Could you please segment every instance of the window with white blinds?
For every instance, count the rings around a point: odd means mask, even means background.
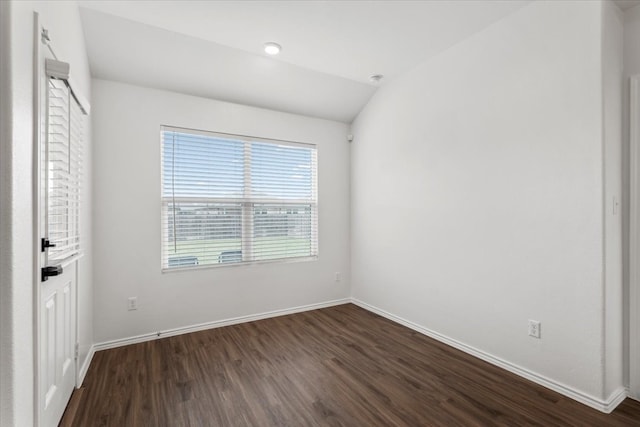
[[[64,80],[48,79],[46,165],[45,177],[46,181],[46,235],[52,245],[48,248],[47,263],[61,262],[79,254],[81,250],[80,225],[81,181],[83,166],[82,162],[84,115]]]
[[[300,259],[315,257],[318,253],[317,224],[317,155],[315,145],[261,139],[168,127],[161,127],[162,165],[162,269],[170,269],[257,262],[271,260]]]

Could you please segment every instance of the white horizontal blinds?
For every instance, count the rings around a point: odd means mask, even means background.
[[[63,80],[48,79],[48,95],[47,162],[47,237],[54,246],[48,249],[48,263],[59,262],[78,254],[80,250],[80,234],[79,213],[81,198],[82,150],[84,116],[76,102],[71,98],[69,88]]]
[[[234,254],[241,254],[242,202],[244,183],[244,142],[218,138],[204,135],[165,130],[162,134],[163,178],[163,245],[162,260],[164,269],[197,265],[216,264]]]
[[[262,260],[297,257],[306,257],[316,255],[317,241],[315,234],[316,214],[315,204],[253,204],[254,235],[253,256],[254,260]]]
[[[242,198],[244,186],[244,141],[218,138],[204,135],[190,134],[174,131],[163,131],[163,196],[169,196],[179,198]]]
[[[163,228],[165,232],[165,242],[163,250],[163,263],[166,268],[182,267],[192,265],[218,264],[225,257],[241,254],[242,205],[238,204],[221,203],[201,201],[202,202],[168,202],[163,204]]]
[[[248,138],[162,127],[162,227],[163,231],[162,264],[164,269],[179,268],[197,265],[226,264],[286,258],[315,256],[317,251],[316,160],[315,147],[291,145],[287,143],[256,141]]]
[[[253,219],[253,245],[252,256],[254,260],[261,260],[312,256],[317,254],[317,216],[315,186],[316,180],[316,162],[315,149],[304,146],[293,146],[259,142],[251,142],[251,197],[255,202],[252,209]],[[264,200],[278,200],[277,203],[260,203]]]

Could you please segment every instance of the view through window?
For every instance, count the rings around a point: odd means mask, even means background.
[[[261,261],[316,257],[317,253],[317,156],[315,145],[261,139],[168,127],[161,127],[162,158],[162,269],[186,268],[207,265],[243,263]]]

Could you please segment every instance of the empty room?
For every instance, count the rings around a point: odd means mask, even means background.
[[[207,1],[5,0],[0,1],[0,426],[640,426],[640,0]]]

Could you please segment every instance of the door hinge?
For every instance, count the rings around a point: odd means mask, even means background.
[[[76,343],[75,345],[74,354],[74,358],[77,362],[79,355],[79,343]]]

